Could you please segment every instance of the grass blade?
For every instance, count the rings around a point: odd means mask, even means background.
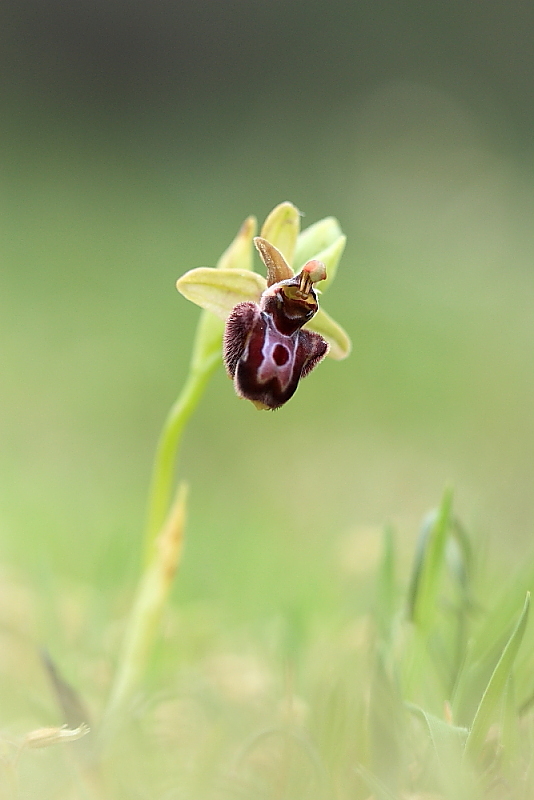
[[[383,554],[377,578],[377,590],[376,615],[378,627],[383,640],[390,641],[395,612],[395,600],[396,588],[395,584],[396,562],[396,553],[394,535],[391,526],[386,526],[383,535]]]
[[[440,761],[445,767],[452,758],[456,758],[462,754],[469,733],[468,729],[450,724],[423,709],[415,704],[407,702],[406,706],[408,710],[418,717],[425,723],[428,733],[436,754]]]
[[[376,654],[370,687],[367,723],[368,745],[370,766],[374,774],[378,775],[383,784],[393,790],[400,782],[402,766],[406,759],[406,737],[405,724],[406,714],[395,676],[390,673],[387,662],[388,655],[385,648],[379,647]]]
[[[448,798],[454,798],[454,800],[473,799],[474,788],[472,784],[472,777],[462,762],[465,745],[468,734],[468,729],[450,724],[413,703],[405,703],[407,709],[420,719],[424,724],[435,754],[437,762],[437,776],[439,780],[440,790]]]
[[[511,779],[513,775],[513,764],[520,750],[519,743],[519,728],[518,723],[519,717],[515,695],[514,676],[512,673],[506,683],[501,718],[501,727],[500,744],[502,749],[500,754],[501,764],[501,770],[508,779]]]
[[[445,557],[445,550],[452,508],[452,490],[446,490],[441,505],[437,512],[428,517],[423,526],[419,539],[415,562],[410,585],[408,613],[410,618],[418,628],[424,632],[429,630],[435,611],[440,576]]]
[[[530,592],[526,596],[522,612],[487,685],[480,702],[467,739],[465,752],[468,757],[474,757],[480,752],[498,704],[503,697],[510,674],[526,628],[530,603]]]
[[[398,795],[393,793],[379,778],[361,764],[360,764],[355,767],[356,774],[361,778],[363,782],[374,794],[378,800],[398,800]]]

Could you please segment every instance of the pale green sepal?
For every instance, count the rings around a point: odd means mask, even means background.
[[[300,229],[300,211],[291,203],[286,201],[275,207],[268,215],[262,227],[260,235],[274,246],[282,253],[289,265],[293,263],[296,244]]]
[[[224,329],[224,323],[210,312],[204,311],[201,315],[197,328],[191,361],[192,370],[206,371],[214,368],[221,360],[221,352]],[[218,271],[239,269],[247,271],[252,271],[253,259],[252,241],[257,229],[257,219],[253,216],[249,216],[242,224],[235,238],[217,262]]]
[[[252,242],[257,230],[257,219],[253,216],[249,216],[243,223],[236,236],[232,242],[219,259],[216,265],[218,269],[237,269],[252,270],[253,266],[253,257]]]
[[[322,309],[319,310],[310,322],[305,325],[304,327],[320,334],[326,339],[330,346],[328,355],[335,360],[341,360],[347,357],[350,353],[352,348],[352,344],[348,334]]]
[[[338,220],[333,217],[327,217],[308,227],[300,233],[297,242],[293,265],[295,272],[298,272],[303,265],[309,260],[313,258],[318,258],[318,253],[326,249],[343,234],[340,226]]]
[[[326,279],[317,283],[316,288],[324,293],[333,281],[337,272],[338,265],[344,251],[346,243],[346,235],[341,235],[328,247],[316,254],[314,258],[324,263],[326,268]]]
[[[264,278],[255,272],[241,269],[217,269],[204,267],[191,270],[179,278],[176,284],[177,289],[184,297],[209,311],[224,320],[228,317],[233,308],[239,303],[245,301],[258,302],[262,293],[266,287],[266,282]]]

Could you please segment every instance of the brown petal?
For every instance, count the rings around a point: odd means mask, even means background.
[[[281,281],[286,280],[293,277],[293,272],[280,251],[269,242],[261,237],[255,237],[253,241],[267,270],[267,285],[270,286]]]

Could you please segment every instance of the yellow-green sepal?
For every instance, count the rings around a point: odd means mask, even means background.
[[[323,309],[319,310],[310,322],[305,325],[304,327],[321,335],[328,342],[330,347],[328,355],[335,360],[341,360],[347,357],[351,353],[352,345],[350,338],[343,328],[328,315]]]
[[[201,315],[197,327],[191,361],[192,370],[207,371],[215,368],[221,360],[221,352],[224,327],[220,313],[217,317],[205,310]],[[257,219],[253,216],[249,216],[241,226],[233,241],[218,260],[217,271],[239,269],[247,272],[252,271],[253,263],[253,253],[252,242],[257,230]],[[189,287],[194,294],[194,288]]]
[[[265,278],[252,271],[241,269],[218,269],[206,267],[202,267],[188,271],[177,280],[176,287],[185,298],[216,315],[222,320],[226,320],[233,308],[239,303],[245,301],[258,302],[262,293],[266,287]]]
[[[252,242],[257,230],[257,219],[253,216],[249,216],[243,223],[233,241],[220,257],[216,265],[217,269],[237,269],[252,270],[253,266],[253,253]]]
[[[280,251],[289,265],[293,263],[296,245],[300,230],[300,211],[291,203],[286,201],[275,207],[268,215],[262,227],[260,236],[269,242]]]
[[[298,237],[294,256],[293,267],[296,273],[309,260],[316,258],[322,260],[318,254],[326,250],[343,235],[339,222],[335,217],[326,217],[303,230]]]
[[[324,263],[326,268],[326,278],[316,284],[316,288],[322,292],[326,291],[336,276],[338,266],[344,251],[346,243],[346,235],[341,235],[331,244],[323,250],[316,254],[314,258]]]

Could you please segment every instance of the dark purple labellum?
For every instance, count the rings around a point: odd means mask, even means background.
[[[328,343],[318,334],[301,328],[318,310],[317,297],[310,278],[310,271],[305,268],[299,275],[272,285],[263,293],[259,304],[244,301],[235,306],[226,323],[223,357],[227,372],[232,377],[237,395],[250,400],[260,409],[277,409],[290,399],[296,390],[300,379],[306,376],[324,357],[328,350]]]

